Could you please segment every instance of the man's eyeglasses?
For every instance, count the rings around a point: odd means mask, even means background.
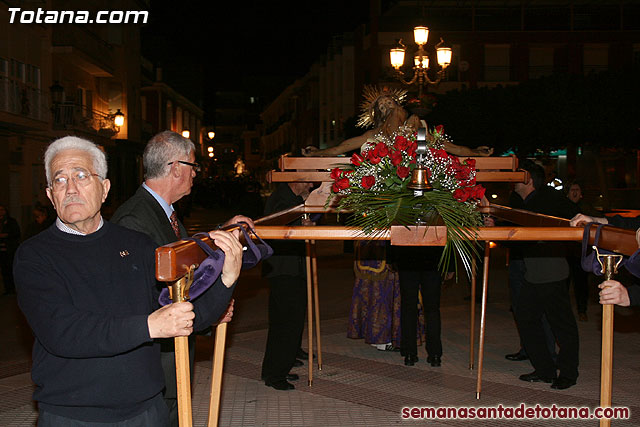
[[[185,161],[173,161],[168,163],[168,165],[170,165],[174,163],[179,163],[191,166],[195,172],[199,172],[201,171],[201,167],[198,163],[194,163]]]
[[[70,179],[79,187],[84,187],[88,186],[91,181],[93,176],[100,177],[100,175],[83,170],[77,170],[71,174],[71,178],[65,175],[58,175],[54,177],[50,184],[50,188],[54,191],[61,191],[67,188]]]

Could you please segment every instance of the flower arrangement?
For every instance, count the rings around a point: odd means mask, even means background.
[[[484,195],[485,189],[476,183],[475,159],[467,159],[463,162],[445,151],[444,141],[448,141],[441,125],[427,132],[427,143],[428,147],[422,159],[422,166],[426,168],[429,181],[434,190],[419,192],[407,188],[412,172],[418,165],[416,134],[408,126],[402,126],[388,138],[380,132],[363,146],[362,153],[352,155],[350,165],[344,168],[334,168],[331,172],[333,183],[330,199],[339,195],[338,210],[347,210],[353,212],[346,224],[361,228],[365,234],[374,236],[393,224],[408,225],[424,224],[428,225],[443,224],[447,227],[447,240],[440,263],[441,271],[446,271],[452,258],[456,264],[456,258],[452,256],[455,247],[469,273],[471,268],[471,259],[475,251],[475,231],[482,223],[481,215],[476,208],[479,201]]]

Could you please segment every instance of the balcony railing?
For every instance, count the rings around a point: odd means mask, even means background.
[[[98,134],[102,136],[110,138],[118,133],[119,129],[115,124],[113,115],[104,113],[82,106],[71,103],[61,103],[59,104],[54,104],[52,108],[53,114],[53,125],[54,129],[75,129]]]

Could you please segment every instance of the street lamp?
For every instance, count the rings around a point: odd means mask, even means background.
[[[114,115],[114,122],[115,126],[120,127],[121,127],[124,125],[124,121],[125,117],[123,113],[119,110],[121,109],[117,109],[116,113]]]
[[[417,83],[419,87],[419,98],[421,97],[423,86],[429,84],[437,84],[441,81],[445,74],[445,70],[451,63],[452,52],[450,48],[443,46],[444,42],[440,37],[440,42],[435,46],[437,57],[437,63],[441,67],[434,80],[430,79],[428,75],[429,65],[429,57],[423,46],[427,43],[429,34],[429,28],[422,26],[418,26],[414,28],[414,41],[418,46],[418,50],[414,56],[413,77],[409,80],[404,80],[404,74],[400,69],[404,63],[404,59],[406,51],[406,46],[402,43],[402,39],[398,40],[398,45],[390,50],[390,60],[391,64],[396,71],[396,78],[406,85],[410,85]]]
[[[188,139],[190,136],[190,131],[188,130],[183,130],[181,134],[183,137]]]
[[[208,137],[211,141],[215,136],[215,132],[213,131],[209,131],[207,134]]]

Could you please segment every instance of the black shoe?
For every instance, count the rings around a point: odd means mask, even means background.
[[[404,364],[407,366],[414,366],[415,363],[419,360],[417,355],[407,355],[406,357],[405,355]]]
[[[277,390],[291,390],[295,389],[295,385],[291,384],[284,379],[278,379],[280,380],[265,381],[265,385],[269,387],[271,387]]]
[[[304,364],[301,360],[297,359],[296,358],[293,364],[293,367],[299,367],[304,365]]]
[[[299,380],[299,375],[294,373],[291,373],[287,374],[286,377],[285,377],[287,381],[294,381]]]
[[[576,380],[567,378],[568,377],[559,376],[557,379],[553,380],[551,387],[552,389],[563,390],[569,388],[574,385],[576,384]]]
[[[428,356],[427,359],[427,363],[428,363],[433,367],[437,367],[441,366],[441,356]]]
[[[519,351],[520,352],[505,355],[505,359],[512,361],[522,361],[530,359],[527,355]]]
[[[557,380],[553,377],[544,377],[540,375],[536,372],[534,370],[534,372],[527,374],[520,375],[519,379],[526,382],[538,382],[551,383]]]

